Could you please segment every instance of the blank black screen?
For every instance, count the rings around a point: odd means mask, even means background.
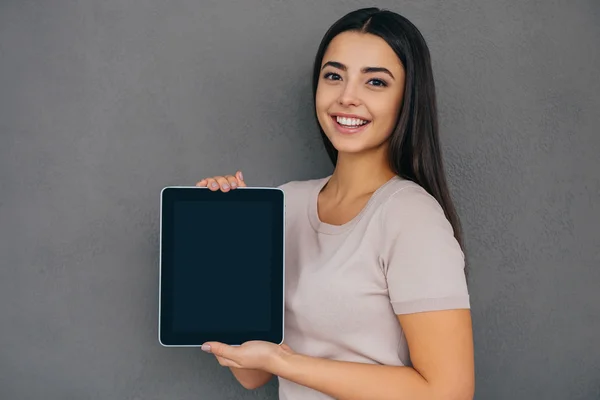
[[[175,201],[173,211],[173,307],[172,314],[173,331],[181,333],[197,332],[264,331],[271,329],[271,271],[273,267],[272,252],[273,241],[272,234],[273,225],[271,203],[259,201],[236,202],[228,201]]]

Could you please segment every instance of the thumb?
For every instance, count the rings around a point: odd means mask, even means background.
[[[214,355],[234,360],[233,359],[235,356],[235,349],[231,346],[218,342],[206,342],[200,347],[203,351],[214,354]]]
[[[237,171],[236,176],[240,183],[241,188],[242,187],[246,187],[247,186],[244,180],[244,178],[242,172],[243,171]]]
[[[284,343],[283,342],[280,346],[282,349],[291,353],[293,353],[294,352],[292,348],[286,344]]]

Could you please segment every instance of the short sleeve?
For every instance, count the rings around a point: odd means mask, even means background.
[[[404,314],[428,311],[471,308],[465,273],[465,259],[459,244],[454,236],[452,227],[438,202],[420,186],[410,186],[398,190],[386,201],[381,210],[382,249],[380,264],[385,275],[391,304],[396,314]]]

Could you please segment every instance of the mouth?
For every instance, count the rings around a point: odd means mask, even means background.
[[[342,134],[355,134],[361,132],[367,128],[372,121],[356,117],[348,117],[336,115],[332,115],[331,117],[334,123],[335,128]]]

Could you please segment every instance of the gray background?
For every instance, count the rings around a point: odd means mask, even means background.
[[[291,180],[319,177],[332,172],[311,112],[310,69],[319,41],[329,25],[346,12],[372,3],[356,1],[198,0],[135,1],[0,0],[0,399],[276,399],[276,380],[254,392],[244,390],[214,358],[196,349],[162,349],[157,340],[158,236],[159,191],[164,185],[193,184],[203,177],[242,169],[250,185],[275,185]],[[600,399],[600,251],[598,233],[600,218],[600,78],[600,3],[596,1],[422,1],[382,1],[378,4],[404,14],[421,29],[431,48],[438,87],[443,143],[451,185],[466,232],[476,345],[477,399]]]

